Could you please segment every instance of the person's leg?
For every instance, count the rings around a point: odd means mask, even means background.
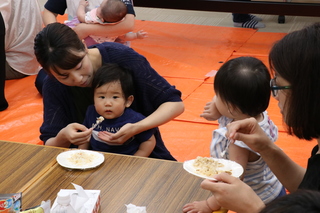
[[[262,21],[262,19],[256,16],[250,14],[246,14],[232,13],[234,25],[235,27],[250,28],[264,28],[265,26],[264,24],[259,22],[260,21]],[[251,1],[249,0],[238,0],[241,1]]]
[[[258,21],[260,21],[262,20],[261,18],[254,16],[250,14],[237,14],[233,13],[233,19],[234,27],[251,28],[255,29],[258,28],[263,28],[266,26],[262,23]]]
[[[6,80],[18,79],[26,77],[27,75],[24,74],[19,72],[14,69],[6,62],[5,64],[6,76]]]
[[[251,20],[251,18],[249,14],[244,14],[232,13],[233,17],[233,22],[237,22],[237,23],[249,21]]]
[[[6,75],[5,66],[6,59],[5,50],[5,27],[4,22],[0,11],[0,111],[1,111],[5,110],[8,106],[8,102],[6,101],[4,92],[5,86]]]

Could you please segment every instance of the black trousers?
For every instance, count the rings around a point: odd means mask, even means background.
[[[233,22],[241,22],[239,23],[249,21],[251,19],[249,14],[244,14],[232,13],[233,17]],[[249,0],[239,0],[242,1],[251,1]]]

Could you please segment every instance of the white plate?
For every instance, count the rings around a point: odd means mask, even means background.
[[[224,165],[223,167],[219,167],[219,169],[228,171],[231,170],[231,175],[235,177],[239,177],[242,175],[243,171],[243,167],[239,164],[233,161],[224,159],[212,158],[213,159]],[[196,172],[196,168],[193,165],[195,159],[191,160],[189,160],[184,162],[183,164],[183,168],[188,172],[196,176],[203,178],[212,180],[216,180],[215,178],[203,175]]]
[[[71,151],[66,151],[59,154],[56,159],[59,164],[63,167],[71,169],[90,169],[95,168],[102,164],[104,161],[104,155],[98,152],[87,150],[69,150]],[[75,157],[78,157],[76,161]]]

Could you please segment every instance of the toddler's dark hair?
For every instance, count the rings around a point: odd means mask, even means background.
[[[270,96],[270,74],[266,66],[259,59],[252,57],[240,57],[238,58],[232,59],[223,64],[217,73],[214,80],[214,89],[216,94],[227,104],[234,107],[238,108],[241,112],[245,114],[253,117],[258,115],[267,109],[269,104]]]
[[[122,67],[117,64],[111,63],[106,63],[101,66],[96,72],[93,79],[92,84],[92,88],[95,89],[100,87],[108,83],[115,82],[119,81],[121,85],[122,91],[125,97],[127,100],[129,96],[134,95],[134,83],[131,75],[129,71],[126,69]]]

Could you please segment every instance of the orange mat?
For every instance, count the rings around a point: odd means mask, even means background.
[[[212,132],[217,126],[217,122],[209,122],[199,117],[206,102],[210,101],[213,96],[213,73],[226,61],[231,58],[250,55],[257,57],[267,64],[268,60],[268,53],[273,43],[285,35],[281,33],[263,33],[250,29],[204,26],[185,24],[166,23],[136,20],[136,30],[143,29],[149,33],[149,37],[143,40],[132,41],[132,48],[146,57],[154,68],[172,84],[182,91],[182,95],[185,105],[185,112],[174,120],[160,127],[166,145],[173,155],[181,162],[199,156],[209,156],[209,148]],[[6,95],[10,108],[0,113],[0,140],[13,141],[36,144],[42,144],[39,138],[39,128],[42,122],[42,99],[34,87],[35,75],[19,80],[10,80],[6,82]],[[268,111],[271,118],[279,128],[279,139],[276,143],[294,160],[302,166],[306,166],[308,156],[315,142],[309,142],[301,141],[287,134],[282,124],[282,118],[276,102],[272,97]]]

